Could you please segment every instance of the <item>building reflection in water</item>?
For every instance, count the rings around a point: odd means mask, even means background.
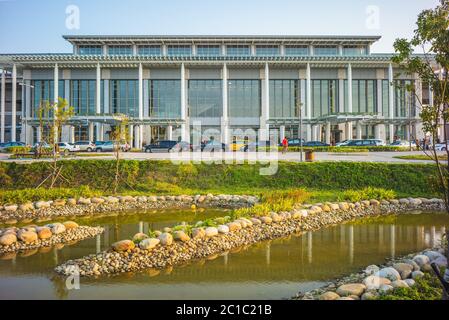
[[[269,266],[271,262],[271,241],[268,241],[266,245],[265,255],[266,257],[266,265]]]
[[[354,227],[355,226],[351,225],[349,227],[349,261],[351,265],[354,263]]]
[[[313,250],[313,243],[312,245],[313,238],[313,234],[310,230],[307,234],[307,244],[308,260],[309,264],[312,264],[313,260],[312,252]]]
[[[396,229],[395,225],[391,225],[390,228],[390,254],[391,258],[395,258],[396,248]]]

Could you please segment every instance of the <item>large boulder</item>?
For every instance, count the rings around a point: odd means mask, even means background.
[[[218,229],[214,227],[209,227],[205,229],[206,237],[213,237],[218,235]]]
[[[439,267],[446,267],[447,265],[447,261],[446,257],[442,256],[436,259],[431,262],[433,265],[433,263],[437,265]]]
[[[274,221],[269,217],[267,216],[264,216],[260,217],[260,220],[265,224],[270,224]]]
[[[221,225],[217,227],[219,233],[224,234],[226,234],[230,232],[230,230],[228,226],[224,225]]]
[[[367,290],[375,290],[379,289],[381,285],[390,285],[391,283],[392,282],[388,279],[372,275],[363,280],[363,284],[365,285]]]
[[[365,292],[366,288],[365,284],[355,283],[353,284],[347,284],[340,286],[337,290],[337,294],[341,296],[348,296],[355,295],[359,297]]]
[[[412,265],[404,263],[395,263],[393,266],[394,270],[395,268],[399,273],[401,277],[401,279],[406,279],[410,277],[414,269]]]
[[[140,249],[145,250],[150,250],[156,247],[160,242],[160,240],[155,238],[149,238],[142,240],[139,244]]]
[[[59,234],[64,233],[66,231],[66,227],[61,223],[53,223],[55,224],[51,224],[50,228],[51,228],[52,233],[56,235]]]
[[[227,224],[228,227],[230,232],[232,232],[240,230],[242,228],[241,224],[235,222],[231,222]]]
[[[415,280],[419,279],[425,276],[425,274],[421,271],[416,271],[412,272],[412,279]]]
[[[138,233],[134,235],[132,239],[133,242],[138,242],[138,243],[145,239],[149,238],[149,236],[147,234],[143,233]]]
[[[403,280],[398,280],[393,282],[392,281],[391,286],[394,288],[407,288],[410,286]]]
[[[386,278],[390,280],[391,281],[401,280],[401,276],[397,270],[392,267],[386,267],[388,268],[384,268],[375,273],[374,275],[382,278]]]
[[[321,295],[320,294],[319,300],[336,300],[340,298],[340,296],[336,293],[331,291],[327,291],[329,292],[326,292]]]
[[[204,228],[196,228],[192,229],[192,238],[195,239],[201,239],[205,238],[206,234]]]
[[[13,244],[17,242],[17,238],[15,234],[13,233],[7,233],[0,236],[0,245],[4,246],[8,246]]]
[[[135,248],[135,244],[133,241],[129,240],[123,240],[113,243],[112,246],[113,250],[120,252],[131,250]]]
[[[179,241],[186,242],[190,240],[190,237],[183,231],[175,231],[173,234],[173,236],[174,240]]]
[[[66,221],[62,223],[66,229],[67,230],[75,229],[79,227],[78,223],[77,223],[73,221]]]
[[[19,207],[19,211],[20,210],[24,212],[29,212],[34,210],[34,206],[33,203],[29,202],[30,203],[25,203],[20,205]]]
[[[426,256],[429,258],[430,262],[434,262],[433,261],[438,259],[439,258],[445,258],[445,256],[439,252],[435,251],[427,251],[422,254]]]
[[[38,240],[38,236],[36,232],[20,230],[17,235],[17,238],[21,241],[25,243],[30,243],[34,242]]]
[[[405,259],[403,260],[402,261],[402,262],[410,265],[413,267],[413,271],[420,271],[420,268],[418,264],[414,261],[410,259]]]
[[[43,240],[51,238],[53,234],[52,233],[50,229],[51,228],[45,227],[40,227],[37,232],[39,239],[41,239]]]
[[[159,239],[161,244],[165,246],[169,246],[169,245],[173,244],[173,237],[170,233],[164,232],[157,238]]]
[[[372,275],[379,271],[381,269],[376,265],[371,265],[367,267],[364,272],[368,275]]]
[[[424,255],[416,255],[413,259],[420,267],[424,267],[423,266],[430,263],[430,260],[428,256]]]

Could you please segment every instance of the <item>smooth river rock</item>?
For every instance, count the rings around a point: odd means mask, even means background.
[[[17,242],[17,238],[15,234],[11,233],[6,233],[8,234],[3,234],[0,238],[0,245],[4,246],[8,246],[13,244]]]
[[[173,237],[170,233],[164,232],[157,238],[159,239],[161,244],[165,246],[169,246],[169,245],[173,244]]]
[[[149,236],[147,234],[143,233],[138,233],[134,235],[132,239],[133,242],[138,242],[138,243],[145,239],[149,238]]]
[[[381,285],[390,285],[391,283],[391,281],[389,279],[376,276],[373,275],[368,277],[363,280],[363,284],[365,285],[367,290],[375,290],[379,289]]]
[[[34,232],[30,231],[26,231],[20,230],[17,235],[18,239],[23,242],[26,243],[30,243],[34,242],[38,240],[38,235]]]
[[[386,267],[388,268],[384,268],[375,273],[375,275],[382,278],[386,278],[390,280],[391,281],[401,280],[401,277],[398,271],[392,267]]]
[[[160,242],[160,240],[155,238],[149,238],[142,240],[139,244],[140,249],[145,250],[150,250],[156,247]]]
[[[425,265],[429,263],[430,261],[429,257],[425,255],[416,255],[413,259],[421,268]]]
[[[214,227],[209,227],[205,229],[206,237],[213,237],[218,235],[218,229]]]
[[[409,264],[403,263],[395,263],[393,266],[394,269],[398,271],[401,277],[401,279],[406,279],[410,277],[412,272],[413,272],[413,266]]]
[[[174,240],[184,242],[186,242],[190,240],[190,237],[183,231],[175,231],[173,234],[173,236]]]
[[[120,252],[134,249],[135,247],[135,245],[133,241],[129,240],[121,240],[123,241],[119,241],[112,244],[112,247],[115,251]]]
[[[337,294],[341,296],[348,296],[355,295],[360,297],[365,291],[366,290],[366,286],[363,284],[357,283],[353,283],[355,284],[347,284],[340,286],[337,290]]]
[[[336,300],[340,298],[340,297],[337,293],[329,291],[327,292],[326,292],[319,297],[319,300]]]

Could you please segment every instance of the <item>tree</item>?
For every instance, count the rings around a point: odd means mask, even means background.
[[[447,145],[446,126],[449,119],[449,92],[448,81],[449,59],[449,0],[440,0],[440,4],[434,9],[425,10],[419,14],[413,36],[410,40],[402,38],[395,41],[394,46],[396,54],[391,60],[398,65],[409,75],[418,75],[423,83],[427,83],[433,91],[433,103],[427,106],[418,98],[414,86],[410,86],[406,89],[416,96],[421,111],[420,115],[423,122],[423,132],[432,136],[433,141],[437,141],[438,129],[443,125],[446,148],[446,155],[449,156],[449,149]],[[443,196],[446,210],[449,215],[449,164],[440,162],[433,142],[431,153],[423,152],[436,163],[437,183],[439,190]],[[449,268],[447,268],[444,277],[440,277],[438,269],[434,265],[433,267],[444,287],[444,299],[449,300]],[[446,232],[446,256],[449,261],[449,246],[447,242],[449,238],[449,228]],[[422,48],[424,55],[418,55],[413,54],[416,47]]]
[[[115,167],[115,174],[113,187],[115,195],[118,189],[119,184],[119,180],[121,180],[120,168],[120,164],[122,147],[122,141],[128,141],[129,137],[129,132],[128,128],[129,118],[127,115],[121,114],[114,114],[113,118],[115,122],[115,126],[112,130],[111,135],[114,145],[114,154],[116,162]]]
[[[67,100],[62,98],[58,98],[58,102],[52,103],[48,101],[43,101],[38,108],[38,117],[40,126],[39,128],[42,139],[37,147],[38,154],[42,154],[42,146],[41,142],[46,142],[50,145],[52,152],[52,160],[51,165],[52,169],[50,175],[45,178],[38,187],[44,184],[49,178],[51,182],[49,188],[53,188],[58,179],[61,178],[65,179],[61,174],[62,167],[59,167],[57,162],[59,153],[58,143],[62,133],[62,128],[74,114],[74,108],[68,104]],[[47,128],[47,134],[44,136],[44,128]]]

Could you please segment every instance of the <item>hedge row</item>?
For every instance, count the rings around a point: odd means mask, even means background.
[[[264,189],[312,188],[327,190],[332,189],[337,190],[360,189],[367,187],[375,187],[388,189],[407,194],[417,194],[436,193],[430,186],[435,185],[434,181],[435,167],[430,164],[334,162],[300,163],[286,162],[277,162],[277,172],[271,176],[261,175],[259,170],[269,165],[257,164],[184,164],[178,165],[168,161],[147,161],[125,160],[121,162],[121,184],[120,189],[124,191],[131,190],[159,193],[180,193],[189,190],[226,190],[230,191]],[[66,178],[59,181],[57,187],[72,188],[88,186],[92,189],[106,191],[111,190],[114,179],[115,162],[104,160],[74,160],[59,162],[62,167],[62,175]],[[33,188],[40,184],[50,172],[50,165],[46,162],[36,162],[29,164],[22,164],[11,162],[1,162],[0,167],[0,188],[6,190]]]

